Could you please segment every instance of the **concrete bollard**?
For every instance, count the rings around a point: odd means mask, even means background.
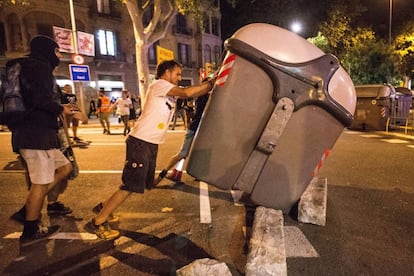
[[[247,257],[247,261],[245,269],[246,276],[287,275],[287,271],[285,247],[283,227],[284,220],[282,211],[260,206],[256,210],[252,230],[252,236],[249,245],[249,252]]]
[[[298,206],[298,220],[299,222],[315,224],[316,225],[324,226],[326,222],[327,196],[327,178],[319,179],[314,177],[301,197]]]

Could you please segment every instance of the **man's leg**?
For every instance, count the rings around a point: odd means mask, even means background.
[[[39,219],[40,214],[43,204],[44,199],[48,190],[48,185],[40,184],[36,184],[32,183],[26,202],[26,220],[29,221],[34,221]]]
[[[119,206],[121,204],[131,195],[131,192],[123,190],[118,190],[107,200],[103,203],[103,208],[100,212],[95,218],[95,224],[98,225],[105,223],[108,219],[109,215],[115,211]]]

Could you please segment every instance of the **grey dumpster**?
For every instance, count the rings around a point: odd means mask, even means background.
[[[391,105],[391,100],[395,95],[395,90],[393,86],[389,84],[373,84],[371,85],[365,85],[355,86],[357,98],[357,103],[353,122],[349,129],[362,130],[385,130],[387,121],[390,115]]]
[[[354,87],[350,78],[339,65],[338,61],[334,56],[325,54],[311,43],[291,32],[272,25],[257,23],[240,28],[225,44],[227,52],[221,66],[219,76],[194,139],[187,167],[187,172],[197,178],[222,189],[238,189],[249,193],[253,202],[268,207],[282,210],[286,213],[295,204],[310,182],[318,165],[332,147],[344,128],[351,124],[356,100]]]
[[[395,90],[395,97],[392,98],[391,105],[391,109],[390,124],[394,126],[398,126],[405,125],[411,107],[412,98],[412,94],[410,90],[408,88],[402,87],[396,87]]]

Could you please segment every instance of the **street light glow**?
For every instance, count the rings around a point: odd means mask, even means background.
[[[302,27],[301,23],[300,23],[296,21],[292,23],[291,26],[291,30],[296,33],[300,33],[302,31]]]

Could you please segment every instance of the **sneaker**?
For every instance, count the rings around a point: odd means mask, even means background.
[[[84,228],[87,232],[96,234],[98,238],[105,240],[110,240],[118,238],[120,236],[120,232],[117,230],[112,230],[108,222],[108,221],[99,225],[96,225],[94,219],[93,219],[85,225]]]
[[[82,140],[78,137],[74,137],[73,140],[77,142],[80,142]]]
[[[103,132],[103,134],[106,134],[107,133],[107,129],[104,129]]]
[[[64,215],[69,214],[73,212],[71,208],[64,206],[65,205],[61,203],[57,201],[57,202],[52,203],[47,205],[47,213],[49,216],[52,215]]]
[[[60,230],[60,226],[58,225],[54,225],[47,227],[43,227],[39,225],[37,232],[30,236],[23,236],[23,234],[20,238],[20,246],[23,247],[39,242],[46,239],[50,237],[56,233]]]
[[[103,205],[101,201],[99,204],[94,207],[93,206],[92,212],[96,214],[99,214],[102,209],[103,209]],[[108,216],[108,220],[106,220],[110,223],[114,223],[119,221],[119,216],[113,215],[112,213]]]

